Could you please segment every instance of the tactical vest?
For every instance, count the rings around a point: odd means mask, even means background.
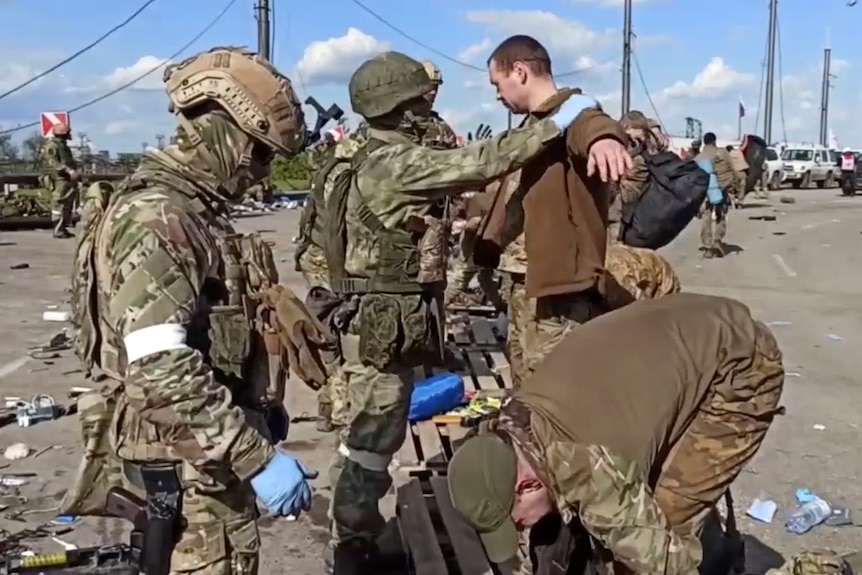
[[[331,276],[333,290],[340,295],[371,293],[389,293],[393,294],[420,293],[426,290],[419,284],[419,258],[418,241],[413,234],[401,229],[388,230],[362,199],[362,194],[355,185],[355,175],[359,167],[371,153],[387,143],[372,138],[350,159],[351,168],[340,174],[329,201],[329,216],[326,223],[326,257]],[[379,253],[377,270],[368,278],[348,275],[345,269],[345,257],[347,245],[346,216],[348,195],[354,190],[360,200],[356,209],[356,216],[363,225],[378,238]]]
[[[267,400],[281,401],[283,397],[283,382],[270,377],[270,357],[278,353],[272,349],[268,319],[260,302],[262,291],[277,284],[278,276],[270,248],[255,234],[236,234],[227,221],[211,213],[199,199],[194,199],[174,191],[171,201],[182,202],[187,210],[195,214],[213,235],[218,252],[218,265],[214,274],[206,278],[197,307],[199,311],[188,327],[187,344],[202,353],[217,382],[231,390],[235,405],[249,407],[261,406]],[[76,275],[73,281],[73,317],[77,330],[76,352],[89,374],[95,366],[110,379],[122,383],[127,369],[126,355],[121,335],[115,332],[102,315],[106,295],[99,292],[95,266],[100,239],[104,231],[103,222],[121,206],[143,199],[150,193],[146,179],[137,173],[99,209],[94,209],[86,223],[76,255]],[[124,459],[174,459],[161,445],[146,445],[151,439],[140,437],[137,445],[129,447],[136,453],[125,453]]]

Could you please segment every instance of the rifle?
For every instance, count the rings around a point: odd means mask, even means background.
[[[27,556],[7,554],[0,557],[0,575],[7,575],[21,573],[37,573],[41,575],[61,575],[68,574],[91,575],[141,575],[141,555],[143,544],[143,536],[148,520],[146,503],[135,495],[121,488],[112,488],[108,493],[106,511],[111,516],[126,519],[134,525],[128,544],[114,544],[87,548],[67,550],[61,552],[43,555]]]
[[[320,140],[322,128],[331,120],[336,122],[343,117],[344,112],[337,104],[333,103],[329,108],[325,110],[314,97],[310,96],[305,100],[305,104],[314,108],[317,114],[314,129],[307,132],[306,139],[306,146],[308,147]]]

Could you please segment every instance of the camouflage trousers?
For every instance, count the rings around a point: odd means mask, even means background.
[[[700,536],[705,519],[745,466],[756,455],[775,416],[784,412],[779,404],[784,384],[782,354],[772,333],[764,324],[757,322],[755,326],[755,348],[750,358],[741,358],[725,373],[720,374],[690,423],[673,446],[663,465],[654,490],[655,498],[671,524],[690,546],[692,556],[699,564],[702,559]]]
[[[604,312],[603,306],[588,294],[578,293],[527,299],[527,319],[522,337],[522,344],[524,357],[525,377],[531,375],[550,352],[570,333],[576,328]]]
[[[309,290],[314,287],[318,286],[330,289],[330,281],[329,274],[324,252],[321,247],[311,244],[307,248],[301,256],[298,261],[301,272]]]
[[[410,400],[415,380],[414,367],[394,365],[382,371],[360,359],[360,336],[350,333],[340,337],[344,361],[342,370],[347,382],[347,404],[346,425],[338,431],[339,444],[329,470],[329,477],[332,495],[329,513],[332,524],[332,546],[353,539],[372,540],[380,534],[385,523],[379,509],[379,502],[386,494],[393,483],[387,467],[405,439]]]
[[[511,375],[514,389],[518,389],[527,375],[524,353],[524,343],[523,338],[529,324],[530,305],[526,293],[523,274],[504,274],[504,289],[508,288],[506,297],[508,305],[508,320],[507,349]]]
[[[830,549],[813,549],[800,552],[793,556],[779,568],[772,568],[767,571],[765,575],[843,575],[847,573],[859,573],[860,563],[860,553],[852,553],[846,556],[841,556]]]
[[[259,572],[261,542],[257,523],[258,515],[255,496],[249,485],[236,479],[226,486],[215,486],[211,478],[200,475],[190,464],[183,464],[181,473],[184,487],[181,506],[184,525],[179,539],[171,557],[170,575],[192,574],[197,575],[255,575]],[[143,488],[127,475],[126,479],[139,491]]]
[[[501,294],[494,277],[494,270],[477,266],[470,260],[462,256],[459,252],[453,256],[453,262],[447,274],[447,284],[445,297],[446,301],[454,301],[454,297],[459,293],[467,291],[473,278],[477,277],[481,292],[495,305],[501,304]]]
[[[606,301],[610,309],[616,309],[633,301],[645,299],[655,299],[673,293],[678,293],[681,289],[679,278],[667,260],[653,250],[632,247],[619,243],[612,243],[608,245],[605,264],[606,271],[608,275],[606,283]]]
[[[77,186],[71,180],[63,178],[59,178],[51,180],[51,219],[54,225],[54,232],[56,233],[67,230],[72,224],[72,216],[77,194]]]
[[[699,215],[701,223],[701,234],[700,234],[702,249],[710,250],[721,249],[723,240],[726,234],[727,226],[726,220],[728,208],[727,204],[711,205],[706,202]]]

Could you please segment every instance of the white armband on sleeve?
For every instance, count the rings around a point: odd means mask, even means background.
[[[188,348],[186,343],[187,331],[181,324],[160,324],[143,328],[128,334],[124,339],[124,343],[128,364],[152,354],[167,351]]]

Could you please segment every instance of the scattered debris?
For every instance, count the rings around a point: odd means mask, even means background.
[[[760,215],[756,216],[749,216],[748,218],[749,220],[768,221],[776,221],[777,217],[773,215]]]
[[[781,196],[779,199],[780,203],[787,204],[794,204],[796,203],[796,199],[792,197],[786,196]]]
[[[43,321],[56,322],[68,322],[71,318],[71,313],[67,311],[44,311],[42,317]]]
[[[30,267],[29,263],[23,262],[22,263],[14,264],[10,266],[11,271],[12,270],[18,270],[27,269]]]
[[[772,321],[770,322],[766,322],[766,325],[771,328],[772,327],[788,327],[793,325],[792,322],[788,321]]]
[[[771,523],[778,508],[777,503],[771,500],[762,500],[758,498],[754,500],[746,512],[748,516],[758,521],[765,523]]]
[[[30,453],[30,447],[23,443],[16,443],[7,447],[4,451],[4,457],[8,460],[13,461],[26,458]]]
[[[29,402],[20,401],[17,405],[17,417],[18,425],[22,427],[28,427],[43,421],[52,420],[65,413],[50,395],[42,394],[36,396]]]
[[[812,426],[814,430],[822,431],[826,429],[827,428],[823,425],[821,424],[816,424]]]
[[[833,333],[830,333],[825,336],[828,340],[835,341],[842,341],[842,337],[838,335]]]

